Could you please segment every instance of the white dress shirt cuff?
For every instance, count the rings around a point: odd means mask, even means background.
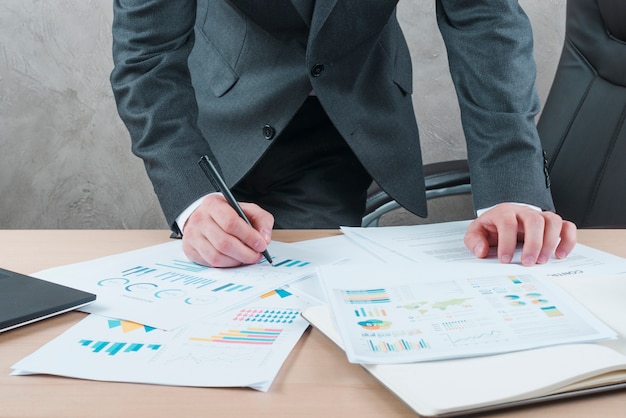
[[[218,193],[220,192],[215,192],[206,195],[200,198],[195,201],[184,210],[175,220],[177,226],[181,234],[184,233],[183,229],[187,221],[191,215],[200,205],[204,199],[208,196],[212,194]]]
[[[508,202],[508,203],[521,206],[525,206],[535,210],[542,213],[542,209],[536,206],[528,204],[522,203],[512,202]],[[481,216],[484,213],[495,207],[496,205],[490,207],[477,210],[477,216]]]

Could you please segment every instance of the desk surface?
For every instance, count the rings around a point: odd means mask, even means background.
[[[194,417],[198,416],[251,417],[414,417],[413,412],[358,365],[348,363],[343,352],[317,330],[309,329],[294,349],[268,392],[264,393],[245,388],[196,388],[90,381],[50,376],[9,377],[11,365],[63,332],[84,317],[83,313],[72,312],[0,334],[0,417],[108,417],[133,415],[155,417]],[[0,230],[0,266],[27,274],[48,268],[131,250],[168,241],[169,232],[154,230],[75,230],[71,231],[43,230]],[[602,394],[497,412],[482,416],[497,417],[538,417],[590,416],[613,417],[622,416],[626,410],[626,391]],[[626,258],[626,230],[580,230],[579,242]],[[273,239],[286,242],[338,234],[338,231],[275,231]]]

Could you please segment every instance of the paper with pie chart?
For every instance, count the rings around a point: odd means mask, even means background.
[[[351,266],[321,266],[319,275],[349,360],[355,363],[369,364],[406,363],[495,354],[560,344],[601,340],[613,338],[617,335],[561,289],[542,278],[533,277],[529,269],[522,267],[493,265],[488,268],[447,264],[395,264],[391,265]]]

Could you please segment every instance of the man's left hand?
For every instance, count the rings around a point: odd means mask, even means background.
[[[521,261],[523,265],[528,266],[547,263],[553,253],[557,259],[566,258],[576,245],[576,226],[571,222],[564,220],[555,213],[547,211],[541,212],[527,206],[503,203],[493,207],[474,220],[467,229],[464,241],[466,246],[476,257],[485,258],[488,254],[490,245],[497,247],[498,260],[503,263],[510,263],[513,258],[514,252],[519,241],[523,243]]]

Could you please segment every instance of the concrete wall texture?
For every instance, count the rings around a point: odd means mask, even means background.
[[[99,0],[3,0],[0,4],[0,229],[104,229],[113,228],[124,229],[167,228],[141,161],[131,154],[128,134],[117,114],[108,79],[112,67],[110,34],[112,17],[112,2]],[[466,157],[456,99],[447,68],[445,49],[434,20],[434,0],[400,0],[398,14],[413,55],[416,114],[420,125],[425,163]],[[545,100],[557,65],[564,35],[565,0],[519,0],[533,24],[538,75],[537,86],[541,100]],[[459,199],[430,210],[438,214],[445,213],[462,217],[471,212],[471,201]],[[399,222],[413,222],[403,218]]]

